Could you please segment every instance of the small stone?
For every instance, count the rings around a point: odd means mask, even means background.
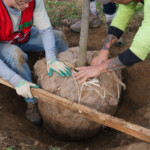
[[[0,110],[2,110],[2,107],[0,105]]]

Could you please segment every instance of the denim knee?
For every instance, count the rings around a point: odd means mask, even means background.
[[[68,44],[67,39],[65,35],[62,31],[54,30],[55,42],[56,42],[55,46],[56,44],[56,54],[57,54],[64,51],[68,49]]]
[[[12,44],[6,43],[0,43],[0,49],[1,49],[0,53],[0,57],[8,66],[9,67],[13,70],[16,71],[17,69],[17,67],[21,67],[25,62],[26,60],[27,62],[27,55],[17,46]]]
[[[21,70],[22,70],[24,65],[28,59],[27,53],[26,55],[20,48],[16,47],[16,49],[12,51],[12,54],[10,60],[11,64],[9,64],[13,66],[11,66],[14,71]]]

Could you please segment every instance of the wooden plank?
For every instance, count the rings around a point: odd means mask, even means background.
[[[74,103],[71,101],[66,99],[50,93],[43,90],[39,88],[38,89],[32,88],[31,90],[34,96],[38,98],[39,101],[42,101],[52,105],[56,105],[57,107],[66,108],[76,113],[78,113],[82,116],[86,118],[96,122],[104,125],[122,132],[150,143],[150,129],[145,128],[140,126],[123,120],[116,117],[111,116],[107,114],[103,113],[100,112],[83,105],[75,103]],[[11,84],[4,80],[0,78],[0,83],[1,83],[9,87],[14,88]]]

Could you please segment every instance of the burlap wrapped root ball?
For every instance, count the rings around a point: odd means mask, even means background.
[[[114,114],[118,104],[121,89],[120,82],[116,81],[116,77],[112,74],[109,76],[105,74],[101,75],[98,79],[93,79],[82,85],[79,85],[77,81],[75,80],[74,75],[75,74],[74,69],[76,66],[76,64],[78,57],[79,46],[74,48],[71,48],[64,52],[58,55],[58,60],[63,62],[72,69],[72,75],[68,78],[64,78],[60,76],[54,72],[52,77],[49,77],[47,72],[46,63],[45,59],[37,61],[34,67],[35,74],[36,74],[38,79],[37,82],[40,87],[45,90],[49,92],[70,100],[76,103],[80,103],[89,107],[108,114]],[[80,116],[78,113],[75,113],[67,109],[52,105],[39,101],[39,110],[43,119],[45,128],[52,134],[56,137],[60,139],[67,140],[77,140],[86,139],[95,135],[98,133],[102,126],[99,124]],[[90,50],[87,54],[88,64],[90,64],[95,52],[90,52]],[[121,74],[119,70],[117,73],[118,78],[121,80]]]

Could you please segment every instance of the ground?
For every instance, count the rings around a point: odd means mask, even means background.
[[[0,85],[0,150],[9,148],[9,150],[28,150],[32,149],[37,150],[60,150],[58,149],[67,150],[105,150],[112,147],[116,147],[134,142],[138,142],[141,141],[137,139],[125,134],[109,128],[105,128],[95,137],[86,141],[76,142],[70,142],[60,141],[54,138],[41,126],[39,127],[29,122],[25,117],[26,105],[23,98],[18,96],[15,91],[3,85]],[[149,57],[143,62],[141,62],[131,67],[127,68],[122,71],[123,82],[126,84],[127,88],[126,90],[122,92],[119,105],[117,111],[114,116],[118,117],[131,122],[145,127],[150,128],[150,124],[146,118],[145,119],[143,115],[150,105],[150,78],[150,59]],[[134,20],[129,24],[128,28],[123,37],[124,41],[124,45],[120,47],[113,47],[111,51],[111,56],[113,57],[127,49],[130,45],[135,34],[139,26],[141,20],[139,18],[138,20]],[[105,38],[106,32],[106,27],[104,22],[101,27],[96,29],[90,29],[89,34],[88,50],[98,50],[100,49]],[[67,37],[70,47],[77,46],[79,45],[79,34],[73,33],[68,30],[64,30]],[[30,59],[28,63],[29,63],[31,70],[33,70],[32,67],[37,59],[44,57],[44,53],[35,53],[37,54],[30,53],[29,56]],[[139,23],[136,22],[139,21]]]

